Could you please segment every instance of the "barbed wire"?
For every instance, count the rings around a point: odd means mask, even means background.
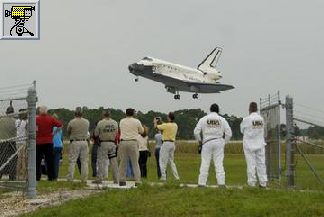
[[[11,101],[16,100],[20,100],[26,98],[27,98],[28,89],[32,87],[34,85],[32,84],[17,84],[19,85],[15,85],[4,87],[0,87],[0,102]]]
[[[27,91],[29,87],[23,87],[25,88],[20,88],[10,89],[0,90],[0,94],[5,93],[12,93],[16,92]]]
[[[21,88],[22,87],[28,88],[32,86],[32,84],[30,83],[26,83],[24,84],[12,85],[10,86],[0,87],[0,92],[5,89],[13,89],[19,87]]]
[[[324,127],[324,122],[319,121],[314,119],[306,118],[305,116],[301,116],[295,115],[296,118],[303,120],[310,123],[314,123],[313,124],[314,125],[316,125],[320,127]],[[304,124],[306,124],[305,121]],[[311,124],[308,125],[313,125]]]
[[[324,115],[322,116],[307,112],[302,111],[295,109],[294,112],[296,114],[300,114],[300,115],[309,117],[317,119],[324,120]]]
[[[5,115],[4,115],[0,113],[0,118],[5,117],[17,117],[22,114],[27,114],[28,112],[29,111],[26,110],[18,112]]]
[[[324,110],[323,110],[316,108],[312,108],[312,107],[300,104],[297,104],[295,103],[296,106],[298,107],[298,106],[303,108],[317,112],[324,114]]]
[[[27,97],[27,92],[23,93],[25,92],[16,92],[18,93],[9,94],[0,96],[0,102],[8,101],[12,100],[13,101],[26,99]]]

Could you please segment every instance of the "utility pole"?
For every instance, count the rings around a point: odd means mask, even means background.
[[[37,100],[36,89],[36,83],[34,80],[33,86],[28,91],[28,95],[27,99],[28,105],[28,115],[29,113],[28,122],[28,142],[27,146],[28,154],[28,173],[27,192],[27,198],[30,199],[35,199],[36,197],[36,184],[37,186],[36,177],[36,104]]]
[[[294,160],[295,144],[293,120],[293,99],[287,95],[286,100],[286,106],[285,104],[286,110],[286,121],[287,135],[286,154],[287,170],[286,168],[287,174],[287,182],[288,188],[294,188],[295,186],[294,173]]]

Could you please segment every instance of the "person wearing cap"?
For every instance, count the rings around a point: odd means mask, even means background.
[[[15,120],[13,117],[14,109],[11,104],[7,109],[6,112],[6,116],[0,117],[0,166],[1,166],[8,161],[7,160],[17,151],[16,144],[16,133]],[[12,181],[16,180],[16,172],[17,160],[17,156],[14,156],[7,166],[4,167],[0,172],[0,178],[5,174],[9,174],[9,180]]]
[[[160,158],[159,160],[161,172],[161,176],[160,180],[162,181],[166,181],[166,174],[167,164],[170,163],[171,168],[173,176],[174,176],[175,180],[180,180],[176,166],[174,162],[175,141],[178,128],[177,124],[174,121],[175,117],[173,112],[170,112],[167,117],[168,123],[164,123],[158,122],[156,118],[153,119],[154,127],[161,131],[162,133],[162,138],[163,142],[162,146],[160,150]]]
[[[98,169],[97,180],[94,181],[94,183],[100,184],[104,178],[106,172],[108,168],[107,159],[109,159],[110,164],[112,168],[113,174],[114,183],[118,185],[118,172],[117,153],[115,141],[116,136],[118,132],[118,123],[110,117],[110,110],[104,110],[103,115],[103,119],[99,121],[95,129],[94,135],[99,138],[100,143],[97,154],[98,159],[97,161],[98,165]]]
[[[119,186],[126,186],[126,174],[127,162],[130,158],[133,169],[134,174],[135,184],[136,185],[140,183],[140,170],[138,161],[139,157],[139,150],[137,138],[139,134],[143,134],[144,130],[140,121],[134,117],[135,115],[135,110],[130,108],[126,110],[126,118],[124,118],[120,121],[120,125],[121,141],[119,145],[118,154],[120,159],[119,172]]]
[[[242,121],[240,127],[241,131],[243,135],[243,148],[247,166],[247,182],[250,187],[255,187],[257,182],[256,173],[259,179],[259,184],[261,188],[265,188],[267,185],[267,177],[265,161],[265,146],[266,144],[264,136],[264,119],[257,113],[258,109],[257,107],[257,103],[251,102],[249,106],[249,116],[245,117]]]
[[[75,111],[75,118],[71,120],[68,124],[67,129],[67,133],[70,139],[69,154],[69,158],[68,181],[73,181],[74,175],[75,165],[78,158],[80,156],[81,166],[81,175],[80,177],[82,182],[86,182],[88,177],[88,159],[89,149],[88,145],[89,135],[88,137],[89,131],[89,126],[90,124],[88,120],[82,117],[82,111],[81,107],[77,107]]]
[[[212,104],[210,108],[210,114],[206,115],[199,120],[194,130],[194,136],[202,146],[201,153],[201,160],[200,173],[198,179],[198,186],[205,187],[207,183],[209,168],[211,159],[213,158],[216,172],[216,177],[217,183],[220,188],[225,188],[225,171],[223,166],[224,152],[225,143],[229,141],[232,135],[231,129],[227,121],[222,116],[218,115],[219,111],[219,106],[216,104]]]
[[[39,114],[36,118],[37,131],[36,134],[36,179],[38,182],[41,178],[42,171],[41,170],[41,166],[42,158],[45,157],[46,167],[47,165],[47,170],[48,180],[51,181],[55,180],[54,167],[53,134],[53,128],[55,127],[62,128],[62,123],[53,117],[48,114],[48,110],[46,106],[39,106]]]

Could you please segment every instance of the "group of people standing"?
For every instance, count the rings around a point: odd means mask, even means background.
[[[126,109],[126,117],[121,120],[119,124],[111,118],[109,110],[104,110],[103,115],[103,119],[98,122],[93,132],[93,137],[97,139],[97,178],[93,183],[102,183],[107,174],[108,160],[113,172],[113,182],[125,187],[127,168],[130,161],[132,168],[136,186],[141,182],[141,177],[147,177],[147,171],[146,165],[148,154],[147,142],[148,144],[147,128],[135,117],[135,109]],[[220,187],[225,187],[225,171],[223,165],[225,143],[229,141],[232,135],[231,129],[227,121],[219,115],[219,108],[217,104],[212,104],[210,108],[210,113],[199,120],[193,132],[195,137],[201,146],[201,162],[198,180],[198,185],[202,187],[206,186],[208,177],[208,172],[211,159],[213,159],[215,165],[217,182]],[[243,134],[243,148],[247,165],[248,186],[255,186],[257,182],[256,174],[259,179],[259,184],[262,188],[267,186],[267,179],[265,161],[264,119],[257,113],[257,103],[251,102],[249,108],[249,116],[243,119],[241,126],[241,131]],[[70,121],[67,126],[67,132],[70,140],[69,151],[69,169],[68,180],[73,181],[75,164],[79,158],[81,166],[81,181],[86,181],[88,177],[89,131],[90,124],[88,120],[82,117],[82,109],[78,107],[75,111],[75,118]],[[155,154],[157,161],[157,174],[161,181],[166,181],[167,177],[166,173],[167,165],[170,164],[172,173],[176,181],[180,179],[174,159],[175,143],[178,127],[174,121],[175,119],[174,113],[169,112],[167,123],[162,123],[159,118],[154,118],[153,122],[154,127],[157,131],[155,138],[156,143],[155,150]],[[62,128],[62,123],[53,117],[48,115],[46,107],[40,107],[36,121],[37,125],[37,181],[41,176],[40,161],[44,156],[48,170],[48,180],[54,180],[58,177],[55,169],[53,155],[53,135]]]

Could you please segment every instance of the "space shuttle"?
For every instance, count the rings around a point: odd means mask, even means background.
[[[138,82],[140,77],[144,77],[153,81],[163,83],[167,91],[174,94],[174,99],[179,100],[180,98],[180,91],[193,93],[193,99],[198,99],[198,93],[219,93],[223,91],[231,90],[235,86],[220,83],[219,80],[223,77],[221,72],[216,69],[216,65],[222,52],[222,48],[216,47],[196,68],[186,66],[169,62],[151,57],[144,57],[139,61],[128,66],[129,72],[135,75],[135,81]]]

